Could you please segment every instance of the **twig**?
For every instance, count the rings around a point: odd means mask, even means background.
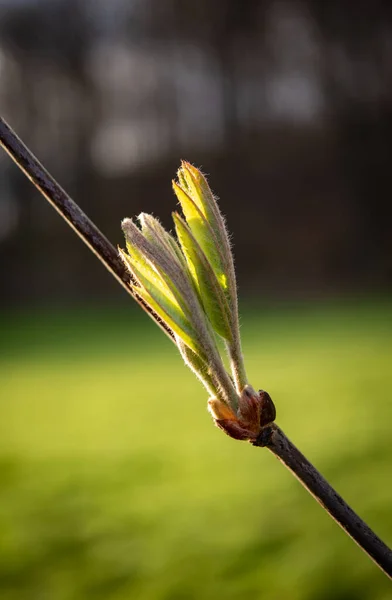
[[[272,424],[264,428],[254,445],[268,448],[295,476],[329,514],[379,567],[392,579],[392,552],[365,523],[356,514],[313,466],[289,440],[276,424]],[[129,276],[115,249],[106,238],[44,168],[3,119],[0,117],[0,145],[4,148],[19,167],[45,197],[75,231],[123,287],[159,325],[171,339],[172,335],[155,314],[150,311],[139,298],[134,295],[129,285]]]
[[[287,437],[284,433],[275,423],[263,429],[258,439],[253,445],[261,447],[266,447],[286,466],[317,501],[340,526],[383,571],[386,575],[392,579],[392,551],[351,508],[344,500]]]
[[[172,340],[174,335],[159,318],[146,306],[142,300],[133,293],[129,284],[130,278],[129,272],[125,267],[114,247],[96,226],[62,188],[43,166],[29,149],[25,145],[4,119],[0,117],[0,144],[24,173],[49,202],[53,206],[115,278],[120,284],[149,315]]]

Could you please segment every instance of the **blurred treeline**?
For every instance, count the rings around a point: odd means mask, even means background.
[[[385,291],[392,283],[392,171],[391,166],[392,112],[392,5],[389,1],[293,0],[59,0],[23,1],[1,0],[0,5],[0,111],[42,161],[114,243],[121,243],[120,219],[143,211],[154,212],[169,226],[174,203],[169,181],[183,157],[208,171],[213,189],[218,193],[233,236],[241,286],[244,290],[269,294],[329,294],[344,291]],[[0,276],[3,283],[1,298],[3,305],[120,297],[114,282],[2,152],[0,156]]]

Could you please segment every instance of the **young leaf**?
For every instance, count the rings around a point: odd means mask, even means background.
[[[178,245],[178,244],[172,235],[167,231],[164,228],[161,224],[158,219],[146,213],[141,213],[138,217],[143,235],[151,242],[157,245],[164,246],[167,251],[171,253],[173,260],[182,265],[184,265],[184,258]]]
[[[201,300],[206,313],[212,325],[216,332],[227,340],[231,341],[232,337],[230,325],[230,310],[227,300],[214,272],[206,257],[192,233],[189,227],[177,213],[173,213],[173,217],[178,238],[183,252],[200,293]]]
[[[136,261],[136,260],[120,250],[120,255],[128,267],[138,285],[133,285],[132,288],[154,311],[194,352],[203,356],[202,350],[200,346],[197,342],[197,334],[189,321],[185,316],[175,298],[167,287],[146,263]]]
[[[211,395],[216,396],[219,394],[219,385],[217,385],[211,373],[211,370],[207,362],[205,361],[180,339],[176,336],[176,341],[182,357],[187,365],[196,375]]]
[[[126,238],[128,250],[131,256],[134,255],[139,262],[149,264],[171,292],[184,313],[188,318],[192,316],[192,309],[198,304],[198,300],[195,296],[195,292],[188,274],[179,263],[174,260],[172,255],[163,244],[160,245],[147,239],[130,218],[123,221],[123,228]]]
[[[211,265],[215,273],[219,283],[223,290],[227,291],[228,283],[228,279],[225,270],[223,256],[219,250],[219,246],[213,230],[200,209],[189,195],[173,180],[173,188],[179,201],[187,223],[192,233],[199,244]]]

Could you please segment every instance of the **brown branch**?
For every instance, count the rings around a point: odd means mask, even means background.
[[[267,448],[286,466],[317,501],[340,526],[383,571],[386,575],[392,579],[392,551],[351,508],[326,480],[286,436],[275,423],[263,429],[258,439],[253,445]]]
[[[174,335],[159,318],[145,305],[143,301],[134,294],[129,284],[130,280],[130,275],[114,247],[96,226],[61,187],[20,139],[4,119],[0,117],[0,144],[24,173],[49,202],[53,206],[115,278],[120,284],[149,315],[172,340]]]
[[[261,434],[253,444],[260,447],[266,447],[287,467],[328,513],[381,569],[392,579],[392,552],[351,508],[302,454],[288,439],[276,424],[263,427]],[[133,294],[129,284],[129,275],[115,249],[106,238],[73,201],[26,147],[4,120],[0,118],[0,144],[9,154],[18,166],[93,252],[122,286],[142,307],[173,340],[172,334],[153,312],[149,310],[140,299]]]

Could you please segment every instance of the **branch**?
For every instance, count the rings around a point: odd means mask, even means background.
[[[337,523],[380,568],[386,575],[392,579],[392,551],[369,527],[352,509],[287,437],[275,423],[263,429],[257,441],[252,444],[261,447],[267,447],[292,473],[326,511]]]
[[[0,117],[0,144],[29,179],[48,201],[58,212],[122,286],[172,340],[174,335],[159,318],[146,305],[142,300],[133,293],[129,284],[130,280],[130,275],[114,247],[96,226],[61,187],[20,139],[4,119]]]
[[[159,319],[132,291],[129,285],[129,275],[115,249],[107,239],[72,200],[49,173],[44,168],[3,119],[0,118],[0,144],[8,153],[18,166],[106,267],[122,286],[157,323],[168,336],[173,339],[171,332]],[[392,578],[392,552],[351,508],[302,454],[288,439],[276,424],[272,424],[263,428],[260,435],[253,445],[268,448],[294,475],[329,514],[379,567],[388,577]]]

